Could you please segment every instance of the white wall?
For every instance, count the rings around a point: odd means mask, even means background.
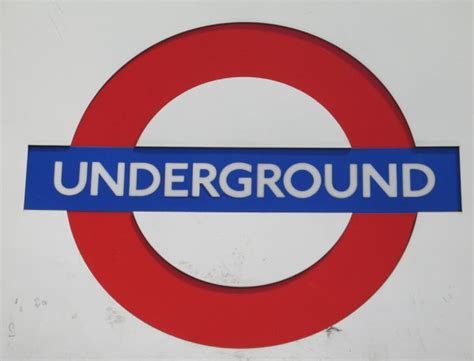
[[[451,360],[472,358],[472,177],[472,66],[471,4],[458,2],[253,2],[34,2],[2,3],[2,257],[2,354],[5,359],[115,359],[119,357],[132,360],[193,358],[198,359],[249,358],[414,359],[423,358]],[[342,48],[362,62],[380,79],[393,95],[407,118],[417,146],[459,145],[461,150],[462,170],[463,213],[420,213],[409,247],[391,277],[365,305],[337,325],[341,332],[323,332],[299,341],[275,347],[250,350],[228,350],[197,345],[174,338],[150,327],[127,312],[102,289],[85,265],[77,250],[64,212],[23,211],[23,204],[27,144],[69,144],[82,114],[94,95],[116,70],[141,51],[167,37],[183,31],[208,24],[235,21],[254,21],[281,24],[315,34]]]

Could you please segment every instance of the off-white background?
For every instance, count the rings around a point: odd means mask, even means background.
[[[472,213],[471,168],[472,164],[471,103],[472,94],[471,7],[470,3],[390,2],[194,2],[190,3],[134,2],[75,3],[53,2],[2,2],[2,298],[2,354],[4,359],[97,359],[101,358],[150,359],[296,358],[367,359],[471,359],[472,323]],[[463,213],[420,214],[410,243],[396,270],[385,284],[364,306],[336,325],[341,330],[324,332],[290,344],[254,350],[231,350],[201,346],[180,340],[153,329],[131,315],[105,293],[86,267],[77,250],[64,212],[32,212],[22,210],[27,144],[68,144],[85,108],[102,84],[122,65],[144,49],[169,36],[199,26],[230,21],[253,21],[275,23],[300,29],[322,37],[349,52],[373,71],[392,93],[407,118],[417,145],[460,145],[462,170]]]
[[[348,224],[351,213],[198,213],[194,212],[176,213],[134,212],[135,218],[144,236],[157,251],[174,266],[186,273],[207,282],[221,285],[238,287],[263,285],[281,281],[301,272],[321,259],[336,243]],[[240,77],[215,81],[200,85],[178,96],[157,113],[141,135],[138,144],[142,146],[157,145],[251,147],[350,147],[347,138],[338,123],[324,107],[303,92],[282,83],[265,79]]]

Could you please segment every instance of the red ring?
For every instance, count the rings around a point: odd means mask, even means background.
[[[283,282],[255,288],[234,288],[211,285],[187,276],[173,268],[150,247],[138,228],[132,213],[68,212],[71,228],[78,247],[90,270],[109,294],[126,309],[145,322],[169,334],[197,343],[223,347],[245,348],[275,345],[306,337],[333,325],[354,311],[372,296],[392,272],[407,246],[417,214],[354,214],[345,231],[335,246],[324,258],[304,272]],[[180,34],[151,47],[121,68],[104,86],[90,104],[77,129],[72,146],[135,146],[142,132],[154,115],[170,101],[187,90],[206,82],[229,77],[256,77],[274,80],[293,86],[317,100],[337,119],[353,147],[413,147],[414,143],[405,119],[392,97],[375,76],[351,56],[329,43],[309,34],[275,25],[241,23],[210,26]]]

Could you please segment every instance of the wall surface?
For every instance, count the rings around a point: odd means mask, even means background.
[[[154,2],[150,1],[116,2],[17,1],[1,3],[2,135],[1,360],[192,359],[421,359],[472,360],[472,3],[466,2],[349,1],[306,2],[278,1]],[[389,90],[405,115],[417,146],[460,146],[463,207],[462,213],[420,213],[407,249],[390,278],[367,303],[332,328],[296,342],[260,349],[224,349],[193,344],[158,331],[129,313],[103,290],[83,261],[72,236],[65,211],[25,211],[23,207],[27,145],[69,145],[85,109],[99,89],[122,65],[151,45],[183,31],[211,24],[241,21],[271,23],[299,29],[322,38],[345,50],[369,68]],[[207,281],[238,286],[276,281],[300,272],[325,254],[343,231],[351,214],[282,216],[135,214],[150,243],[180,270]],[[248,79],[239,81],[223,80],[180,96],[154,118],[140,140],[141,145],[306,146],[349,146],[344,134],[325,110],[288,87]],[[230,249],[222,243],[229,229],[233,230]],[[270,232],[276,244],[265,244],[265,236]],[[287,236],[296,235],[300,241],[289,245]],[[268,255],[269,263],[259,262]],[[256,101],[263,92],[267,98]],[[294,250],[294,257],[283,257]],[[280,104],[279,99],[294,99]]]

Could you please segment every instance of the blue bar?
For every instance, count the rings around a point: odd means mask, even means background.
[[[452,212],[461,210],[459,151],[458,147],[435,147],[404,149],[337,149],[261,148],[189,148],[183,147],[115,148],[46,146],[29,146],[28,153],[25,204],[25,209],[50,210],[130,212],[135,211],[184,212],[339,212],[374,213]],[[295,163],[307,163],[315,167],[321,175],[322,183],[318,191],[307,198],[297,198],[284,186],[283,177],[287,169]],[[404,197],[403,187],[402,164],[423,164],[431,169],[435,177],[435,185],[428,194],[418,197]],[[129,167],[132,162],[150,163],[158,169],[161,181],[156,191],[148,196],[129,196]],[[118,197],[101,178],[99,182],[98,195],[91,195],[91,162],[100,162],[114,180],[117,176],[117,164],[123,161],[125,169],[124,194]],[[363,196],[362,164],[369,164],[387,181],[389,174],[389,164],[397,164],[397,196],[391,197],[372,179],[370,197]],[[192,196],[192,167],[194,163],[209,163],[217,169],[217,176],[212,184],[220,196],[214,198],[202,187],[199,196]],[[281,169],[281,178],[275,183],[285,196],[279,199],[267,186],[263,197],[257,197],[257,164],[273,163]],[[226,194],[219,183],[219,176],[224,166],[236,162],[250,164],[252,171],[237,170],[229,174],[228,186],[239,191],[244,187],[239,182],[240,177],[251,178],[251,194],[243,198],[235,198]],[[344,198],[333,197],[327,190],[324,179],[325,164],[332,164],[334,187],[339,190],[345,190],[349,184],[349,164],[357,165],[357,188],[353,194]],[[165,173],[165,163],[188,163],[188,170],[174,170],[174,176],[184,176],[184,181],[172,184],[174,189],[188,190],[188,197],[165,197],[164,191]],[[57,190],[54,183],[55,161],[63,164],[61,184],[69,189],[77,184],[80,162],[87,162],[87,182],[83,190],[75,195],[64,195]],[[292,184],[298,191],[307,189],[313,184],[314,178],[306,171],[298,171],[292,178]],[[428,177],[420,170],[410,172],[411,188],[415,190],[424,188]],[[145,188],[152,183],[152,175],[144,170],[138,170],[138,188]]]

